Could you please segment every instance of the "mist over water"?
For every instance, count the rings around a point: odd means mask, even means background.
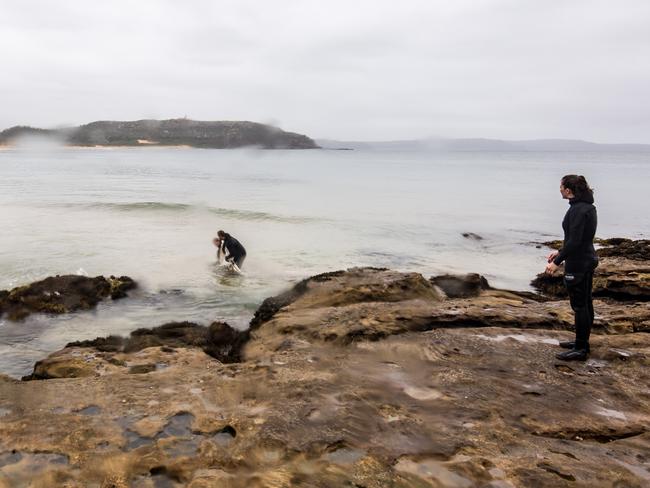
[[[16,324],[0,318],[0,372],[18,376],[29,372],[34,362],[71,341],[113,334],[126,334],[137,327],[151,327],[173,320],[190,320],[205,324],[221,319],[243,329],[263,299],[290,286],[294,282],[312,274],[355,266],[380,266],[425,274],[480,272],[495,286],[527,290],[530,279],[544,267],[547,249],[537,249],[532,242],[561,238],[561,221],[568,204],[559,197],[559,180],[565,173],[583,173],[594,188],[599,215],[599,236],[649,237],[650,233],[650,196],[645,189],[650,178],[649,153],[450,153],[334,151],[247,151],[168,148],[101,149],[27,148],[0,151],[0,289],[7,289],[55,274],[128,275],[139,281],[140,289],[125,300],[103,303],[93,311],[55,317],[36,315]],[[248,250],[243,276],[233,276],[215,266],[215,249],[210,241],[221,228],[238,238]],[[477,241],[464,238],[464,231],[483,236]]]

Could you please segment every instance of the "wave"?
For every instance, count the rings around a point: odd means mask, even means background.
[[[132,202],[128,203],[97,203],[85,204],[79,205],[87,208],[102,209],[124,212],[149,210],[156,211],[160,210],[169,211],[186,211],[192,208],[192,205],[179,203],[157,202]]]
[[[132,202],[124,203],[102,202],[71,204],[60,204],[66,208],[96,209],[119,212],[176,212],[180,213],[194,211],[205,211],[223,217],[237,220],[267,222],[269,221],[274,222],[300,224],[304,223],[319,222],[323,220],[314,217],[302,216],[289,216],[250,210],[216,207],[170,202],[166,202],[146,201],[148,202]]]
[[[313,217],[284,216],[263,212],[234,209],[207,207],[210,212],[224,217],[228,217],[240,220],[257,221],[272,221],[288,223],[307,223],[319,221],[321,220]]]

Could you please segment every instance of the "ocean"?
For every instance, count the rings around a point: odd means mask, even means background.
[[[244,329],[262,300],[287,288],[300,279],[319,273],[356,266],[373,266],[420,272],[426,277],[437,274],[479,272],[494,286],[527,291],[531,278],[543,270],[548,249],[537,247],[536,242],[561,238],[561,221],[568,204],[559,196],[559,178],[568,173],[584,174],[595,189],[600,237],[650,237],[650,153],[516,152],[408,152],[309,150],[298,151],[222,150],[179,148],[36,148],[0,149],[0,289],[7,289],[57,274],[129,275],[141,286],[126,299],[101,303],[95,310],[59,316],[33,315],[19,323],[0,318],[0,373],[19,377],[30,372],[35,361],[71,342],[184,320],[207,324],[219,319]],[[248,252],[241,277],[215,266],[215,250],[211,241],[220,228],[242,241]],[[483,239],[463,238],[463,233],[475,233]]]

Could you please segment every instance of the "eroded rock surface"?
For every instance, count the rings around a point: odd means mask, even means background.
[[[304,487],[356,486],[361,487],[645,487],[650,479],[650,335],[629,327],[629,304],[596,302],[599,326],[594,332],[590,361],[566,364],[555,359],[558,341],[572,338],[570,309],[564,301],[542,301],[502,290],[482,289],[470,298],[447,298],[428,280],[418,274],[372,269],[352,269],[303,280],[294,290],[264,302],[236,363],[225,364],[203,352],[210,333],[225,341],[243,339],[222,324],[207,332],[194,323],[142,330],[126,339],[73,344],[47,358],[60,366],[57,380],[21,382],[0,376],[0,486],[81,486]],[[635,317],[648,317],[647,302],[635,304]],[[65,366],[75,365],[87,373],[66,377]]]
[[[127,296],[126,292],[136,287],[136,283],[128,276],[106,278],[102,276],[92,278],[78,275],[65,275],[52,277],[7,291],[0,291],[0,315],[5,314],[11,320],[19,320],[35,312],[59,314],[80,310],[90,309],[96,306],[98,302],[106,298],[118,299]]]

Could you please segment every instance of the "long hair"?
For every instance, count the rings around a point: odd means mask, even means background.
[[[580,175],[565,175],[561,180],[561,184],[566,188],[572,191],[577,201],[578,200],[591,200],[593,203],[593,190],[588,184],[584,176]]]

